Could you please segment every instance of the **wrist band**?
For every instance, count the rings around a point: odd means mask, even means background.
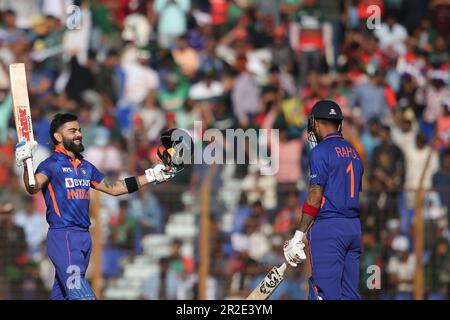
[[[319,211],[319,208],[317,208],[309,204],[305,201],[303,205],[302,211],[306,214],[311,216],[314,217],[316,216]]]
[[[139,188],[138,184],[137,179],[136,177],[127,177],[129,178],[125,178],[125,181],[124,179],[128,192],[128,193],[132,193],[138,190]]]

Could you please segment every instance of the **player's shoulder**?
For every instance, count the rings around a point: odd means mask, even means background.
[[[95,165],[93,164],[89,161],[84,158],[83,157],[82,163],[83,161],[83,165],[89,168],[90,168],[94,167],[95,169]]]
[[[318,144],[313,148],[311,149],[310,154],[310,159],[312,159],[316,160],[320,158],[323,158],[329,151],[329,147],[327,143],[324,143],[327,141],[322,141],[322,142]]]
[[[51,155],[40,163],[39,166],[44,167],[48,167],[48,166],[52,167],[57,161],[58,159],[54,152],[52,155]]]

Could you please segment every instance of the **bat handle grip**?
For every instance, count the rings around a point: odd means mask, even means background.
[[[28,173],[28,183],[30,187],[34,188],[36,184],[34,173],[33,165],[32,160],[31,158],[30,158],[26,160],[26,164]]]
[[[278,266],[278,271],[280,274],[284,274],[285,271],[287,267],[286,263],[283,263],[279,268]]]

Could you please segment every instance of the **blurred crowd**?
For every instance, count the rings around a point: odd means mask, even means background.
[[[48,298],[53,279],[52,268],[45,251],[46,225],[43,196],[26,197],[14,158],[16,138],[9,87],[8,63],[26,62],[34,132],[39,145],[35,154],[35,166],[52,153],[52,145],[48,134],[51,117],[60,111],[78,114],[82,129],[85,158],[110,176],[118,178],[139,174],[157,162],[156,153],[160,133],[166,128],[179,127],[194,133],[194,121],[201,121],[202,129],[279,129],[279,140],[270,139],[279,148],[280,168],[276,175],[262,175],[258,165],[219,165],[211,183],[211,289],[213,298],[245,297],[270,267],[283,263],[282,242],[291,236],[299,218],[308,180],[308,145],[305,132],[307,116],[315,102],[321,99],[334,99],[341,107],[345,116],[343,133],[364,159],[365,171],[361,202],[364,251],[361,260],[361,292],[364,299],[412,299],[414,277],[416,270],[412,224],[417,208],[423,208],[425,229],[425,253],[424,258],[426,297],[430,299],[448,299],[450,282],[450,236],[448,222],[450,206],[450,120],[449,55],[450,5],[448,1],[418,0],[111,0],[74,1],[70,0],[0,0],[0,298],[25,299]],[[200,164],[186,167],[172,182],[147,189],[123,198],[101,197],[101,210],[104,278],[112,280],[121,276],[124,262],[142,253],[141,239],[146,235],[163,233],[172,213],[187,209],[197,214],[201,184],[210,166]],[[160,270],[143,283],[141,297],[147,299],[195,298],[196,271],[198,267],[198,247],[190,258],[180,253],[180,240],[174,240],[170,254],[159,261]],[[305,299],[305,269],[289,270],[287,278],[273,299]],[[381,274],[379,290],[369,290],[367,283],[372,265],[380,266]],[[221,190],[233,181],[236,200],[233,207]],[[415,201],[418,187],[426,189],[424,205]],[[231,227],[225,228],[224,214],[231,210]],[[250,153],[254,145],[239,146]]]

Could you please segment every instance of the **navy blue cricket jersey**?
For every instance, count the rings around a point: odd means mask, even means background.
[[[327,135],[317,146],[312,149],[309,157],[310,173],[310,185],[320,185],[323,189],[323,196],[321,208],[315,219],[321,219],[338,217],[351,218],[359,217],[360,213],[359,200],[359,193],[361,190],[362,178],[364,170],[361,158],[353,146],[344,139],[341,133],[335,133]]]

